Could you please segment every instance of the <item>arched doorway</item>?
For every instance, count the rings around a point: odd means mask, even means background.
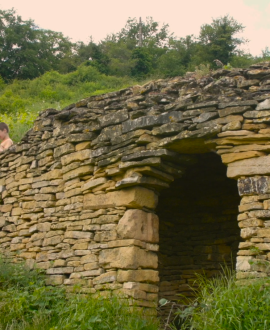
[[[157,209],[159,220],[160,249],[159,254],[160,298],[165,298],[171,301],[180,300],[179,295],[190,297],[194,294],[191,289],[196,278],[196,273],[204,272],[206,276],[211,277],[218,273],[225,264],[235,269],[237,251],[240,238],[240,230],[237,223],[238,207],[240,201],[236,181],[226,178],[226,167],[215,153],[197,154],[197,162],[187,168],[183,177],[174,181],[169,188],[161,192]]]

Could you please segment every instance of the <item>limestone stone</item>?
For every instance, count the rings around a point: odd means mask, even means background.
[[[257,235],[258,229],[257,227],[247,227],[249,228],[245,228],[241,229],[241,234],[240,234],[243,239],[247,239],[249,238]]]
[[[65,234],[65,238],[86,239],[91,239],[93,236],[93,234],[88,232],[76,231],[67,231]]]
[[[131,247],[122,247],[114,249],[102,250],[99,256],[99,262],[105,269],[110,268],[135,269],[139,268],[138,267],[154,269],[157,268],[157,255],[151,252],[148,252],[135,246]]]
[[[99,265],[97,262],[93,262],[89,263],[86,263],[83,265],[83,269],[86,271],[94,270],[99,269],[100,266]]]
[[[251,269],[249,261],[251,260],[251,257],[245,256],[238,256],[237,259],[236,267],[237,271],[247,271]]]
[[[254,211],[250,211],[248,216],[262,219],[270,219],[270,210],[258,210]]]
[[[111,271],[104,273],[94,279],[93,282],[94,285],[107,283],[114,282],[116,281],[117,273],[116,271]]]
[[[91,150],[87,149],[83,150],[79,150],[70,154],[66,155],[61,157],[61,162],[63,166],[65,166],[75,161],[83,161],[91,158]]]
[[[159,235],[158,218],[155,214],[145,212],[141,210],[127,210],[122,218],[121,218],[117,227],[117,232],[120,238],[125,239],[136,239],[148,242],[157,243],[159,239]]]
[[[270,98],[268,99],[267,99],[257,105],[256,110],[266,110],[270,109]]]
[[[264,225],[264,221],[259,219],[253,218],[249,218],[251,219],[244,220],[239,222],[239,226],[240,228],[251,227],[263,227]]]
[[[251,210],[261,209],[263,208],[263,204],[259,202],[252,202],[254,203],[249,203],[242,205],[239,206],[239,212],[243,212]]]
[[[49,275],[64,274],[71,274],[73,271],[73,267],[60,267],[58,268],[51,268],[47,269],[46,273]]]
[[[270,111],[265,110],[263,111],[253,110],[255,111],[248,111],[243,114],[244,117],[247,118],[255,119],[258,118],[269,117],[270,115]]]
[[[257,236],[260,237],[270,237],[270,229],[268,228],[264,228],[262,229],[258,229]]]
[[[94,209],[92,210],[103,208],[123,206],[130,208],[137,208],[142,209],[140,208],[146,207],[150,209],[154,209],[157,204],[157,198],[156,194],[152,191],[148,189],[140,187],[136,187],[130,188],[123,189],[119,191],[110,192],[102,195],[86,194],[84,197],[84,209]]]
[[[82,187],[82,191],[89,190],[87,189],[92,189],[103,184],[107,182],[107,179],[103,177],[101,177],[96,179],[90,180],[83,185]]]
[[[264,194],[268,192],[270,187],[269,182],[270,184],[269,177],[267,176],[260,176],[258,177],[250,177],[242,179],[238,179],[238,188],[240,196],[246,195],[257,194]]]
[[[231,163],[238,160],[246,159],[256,157],[264,156],[265,154],[265,153],[258,151],[245,151],[247,152],[234,153],[230,153],[221,155],[222,161],[222,162],[226,164]]]
[[[236,161],[228,165],[227,176],[230,178],[235,178],[243,176],[261,175],[270,174],[270,156],[263,156],[259,157],[242,160]]]
[[[89,149],[91,145],[91,142],[87,141],[85,142],[80,143],[75,146],[75,151],[79,151],[87,149]]]
[[[42,175],[42,177],[37,181],[41,181],[41,184],[45,184],[44,186],[47,186],[46,181],[48,181],[50,180],[62,178],[62,173],[60,169],[54,169]],[[33,183],[32,187],[35,188]],[[42,187],[44,185],[40,186]],[[35,187],[38,188],[38,186]]]
[[[149,284],[145,283],[131,282],[127,282],[123,284],[123,288],[128,289],[136,289],[147,292],[154,293],[158,293],[159,289],[157,285]]]
[[[67,181],[73,179],[77,177],[85,176],[85,175],[93,173],[94,169],[94,167],[89,165],[86,165],[79,167],[76,169],[70,171],[64,174],[63,175],[63,180]]]
[[[218,111],[220,117],[225,117],[233,114],[237,114],[245,112],[251,110],[251,107],[249,106],[237,106],[233,107],[227,107],[224,109]]]
[[[0,212],[7,213],[5,212],[10,212],[12,209],[12,205],[10,204],[6,204],[8,205],[0,205]]]
[[[231,131],[238,130],[242,128],[242,125],[240,121],[233,121],[231,122],[230,122],[222,127],[222,131],[224,132],[225,131]]]
[[[97,256],[94,254],[88,254],[82,257],[80,262],[82,263],[80,264],[92,263],[97,261]]]
[[[75,148],[74,148],[73,144],[69,143],[68,143],[66,144],[65,144],[56,148],[55,147],[54,154],[54,158],[60,157],[66,154],[73,152]]]
[[[146,270],[140,269],[142,270],[118,270],[117,275],[117,281],[121,283],[126,282],[140,282],[153,283],[157,283],[159,280],[158,271],[148,269]]]
[[[61,241],[62,243],[63,237],[61,236],[54,236],[50,238],[45,238],[43,242],[43,246],[53,246],[59,244]]]

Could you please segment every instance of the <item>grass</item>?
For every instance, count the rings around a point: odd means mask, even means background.
[[[55,71],[51,71],[33,80],[16,80],[6,85],[0,78],[0,121],[6,122],[11,127],[11,138],[17,143],[21,138],[32,126],[33,122],[40,111],[49,108],[54,108],[58,110],[81,99],[88,97],[92,95],[97,95],[121,89],[137,83],[129,77],[116,77],[103,75],[95,68],[91,66],[80,65],[76,71],[66,74],[61,74]]]
[[[156,319],[144,316],[141,310],[135,309],[131,310],[127,301],[114,296],[110,298],[101,297],[95,297],[88,295],[73,294],[68,296],[64,288],[58,287],[45,286],[45,277],[39,270],[28,270],[23,263],[13,264],[2,258],[0,261],[0,330],[97,330],[158,330],[160,324]]]
[[[191,307],[184,311],[178,310],[176,317],[177,323],[183,323],[181,329],[190,330],[270,330],[270,278],[260,279],[250,279],[243,285],[236,281],[235,273],[227,270],[225,270],[224,274],[219,277],[211,279],[207,279],[203,276],[199,276],[197,281],[198,289],[196,289],[197,297],[196,301],[191,302]],[[170,329],[177,329],[176,326],[170,325]]]

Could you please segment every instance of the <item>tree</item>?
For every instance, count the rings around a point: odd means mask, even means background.
[[[7,81],[14,78],[25,79],[32,79],[51,69],[56,69],[61,59],[65,57],[67,53],[71,53],[73,45],[68,38],[64,37],[62,33],[46,30],[39,29],[32,20],[23,21],[20,16],[16,15],[15,9],[9,10],[0,10],[0,75]]]
[[[200,46],[198,56],[202,62],[208,62],[213,63],[213,60],[217,59],[226,64],[230,61],[232,57],[235,53],[238,46],[246,42],[246,40],[242,38],[237,37],[238,33],[243,31],[244,27],[243,25],[239,23],[233,18],[227,15],[213,20],[211,24],[205,24],[200,28],[199,42]]]
[[[173,38],[173,34],[169,32],[169,24],[164,24],[160,27],[158,22],[154,21],[152,17],[146,17],[146,21],[142,23],[142,47],[151,47],[155,46],[158,47],[162,47],[166,46],[171,38]],[[125,26],[118,34],[112,35],[116,40],[120,40],[131,43],[135,46],[138,45],[139,37],[139,23],[136,18],[129,18]]]
[[[91,37],[90,40],[88,44],[86,45],[82,42],[77,43],[77,54],[80,63],[87,61],[87,64],[96,67],[101,73],[108,74],[109,70],[108,66],[110,61],[110,60],[107,54],[105,54],[102,48],[101,44],[96,44],[92,41]]]
[[[131,75],[141,77],[151,72],[152,68],[155,68],[159,57],[166,52],[168,46],[171,38],[173,38],[173,34],[169,33],[167,24],[160,25],[159,23],[154,21],[152,17],[147,17],[145,22],[142,22],[142,47],[139,47],[139,24],[136,18],[129,18],[124,28],[123,27],[119,33],[108,35],[106,39],[101,43],[101,47],[103,54],[106,54],[110,60],[108,67],[109,67],[109,74],[122,76],[125,75]]]
[[[147,48],[139,47],[133,50],[132,55],[132,59],[135,60],[134,66],[131,71],[132,75],[138,77],[142,77],[145,75],[149,74],[152,68],[152,59],[150,54]]]

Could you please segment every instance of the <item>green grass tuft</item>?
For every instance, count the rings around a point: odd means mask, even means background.
[[[25,267],[24,263],[13,264],[4,259],[0,259],[0,330],[110,330],[158,330],[159,324],[157,320],[148,316],[143,315],[142,311],[135,308],[131,310],[128,301],[124,299],[120,299],[115,296],[108,298],[100,296],[95,298],[93,295],[67,294],[64,288],[48,286],[45,285],[45,277],[38,269],[30,270]]]
[[[199,287],[197,293],[197,300],[192,302],[188,311],[182,311],[178,310],[177,315],[180,321],[185,322],[180,329],[191,330],[270,330],[270,278],[260,279],[252,279],[246,280],[244,284],[236,280],[235,273],[225,270],[224,274],[218,278],[208,279],[202,276],[198,276],[198,282]],[[173,325],[170,329],[176,329]]]

